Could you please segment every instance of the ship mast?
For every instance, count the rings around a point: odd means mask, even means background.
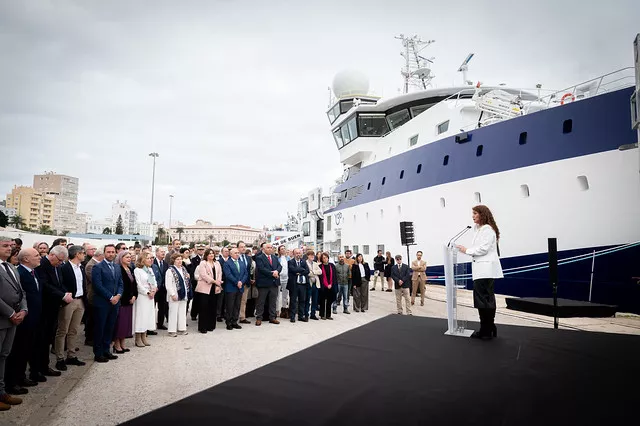
[[[416,35],[410,37],[400,34],[396,39],[401,40],[403,48],[400,54],[405,60],[405,67],[400,71],[404,79],[404,89],[403,93],[408,93],[410,87],[414,87],[422,89],[426,89],[431,84],[431,80],[435,77],[431,72],[430,66],[434,58],[426,58],[420,55],[421,51],[431,44],[436,40],[430,40],[424,41]]]

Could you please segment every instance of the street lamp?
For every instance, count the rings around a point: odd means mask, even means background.
[[[150,224],[150,229],[152,232],[153,228],[153,216],[154,198],[155,180],[155,176],[156,158],[159,157],[159,153],[153,152],[148,155],[153,158],[153,165],[152,186],[151,203]]]
[[[170,234],[172,225],[172,203],[174,195],[169,194],[170,200],[170,204],[169,221],[169,236],[170,238]]]

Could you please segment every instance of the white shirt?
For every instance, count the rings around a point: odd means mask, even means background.
[[[13,277],[16,283],[18,280],[16,276],[13,271],[12,265],[9,263],[5,261],[2,261],[2,267],[5,271],[8,269]],[[4,265],[5,263],[10,266],[7,268],[6,269]]]
[[[282,267],[282,269],[279,275],[280,277],[280,281],[285,283],[288,279],[288,261],[286,256],[281,256],[280,258],[279,256],[279,261]]]
[[[81,268],[79,264],[77,265],[73,262],[69,262],[71,265],[75,275],[76,281],[76,289],[77,287],[76,294],[72,297],[77,298],[83,296],[83,279],[82,272]]]
[[[362,278],[365,278],[365,270],[364,265],[365,264],[361,263],[357,265],[359,265],[360,274]]]

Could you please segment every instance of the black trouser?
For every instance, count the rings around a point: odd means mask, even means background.
[[[163,326],[165,320],[169,321],[168,320],[168,309],[167,292],[165,287],[160,287],[156,293],[154,297],[156,303],[158,308],[157,319],[157,323],[158,327]]]
[[[85,341],[93,341],[94,327],[95,327],[94,322],[94,318],[93,307],[91,303],[85,298],[85,305],[84,320],[85,328],[84,326],[85,337]]]
[[[241,301],[242,297],[242,293],[238,292],[225,292],[225,316],[227,326],[238,324],[240,308]]]
[[[193,321],[194,320],[195,320],[198,315],[200,310],[200,306],[199,299],[203,294],[206,299],[207,294],[203,293],[199,293],[194,290],[193,295],[193,299],[191,305],[190,315]],[[195,285],[191,288],[195,289]]]
[[[18,325],[11,350],[5,365],[5,381],[6,387],[13,387],[20,384],[26,377],[25,371],[26,371],[27,362],[30,358],[32,354],[32,349],[36,332],[36,328],[28,328]]]
[[[256,316],[257,320],[263,320],[263,317],[265,309],[265,304],[268,297],[268,312],[270,321],[276,320],[276,311],[278,292],[280,288],[278,284],[278,286],[261,287],[258,288],[259,294],[256,311]]]
[[[42,313],[39,329],[37,330],[33,348],[33,363],[30,364],[32,372],[45,373],[49,368],[51,343],[55,336],[57,328],[57,322],[59,306],[49,304],[45,302]]]
[[[321,317],[327,318],[331,318],[332,309],[332,305],[335,299],[335,294],[333,288],[329,289],[323,286],[319,289],[319,307],[320,305],[319,312]]]
[[[494,323],[495,317],[496,309],[482,308],[478,309],[480,320],[480,328],[479,333],[484,336],[492,335],[496,329],[495,322]]]
[[[306,305],[306,299],[308,284],[304,284],[295,284],[294,290],[289,292],[289,297],[290,301],[289,308],[290,312],[289,313],[290,318],[295,320],[297,311],[298,315],[298,321],[306,317],[305,311]]]
[[[496,309],[496,303],[494,289],[494,279],[489,278],[487,279],[477,279],[473,281],[473,287],[474,307],[478,309],[481,325],[479,333],[487,336],[492,334],[496,329],[494,321]]]
[[[225,293],[224,291],[220,293],[219,292],[218,296],[216,308],[216,314],[217,318],[224,318],[225,308],[225,302],[224,304],[225,297]]]
[[[198,293],[194,293],[194,308],[198,306],[199,315],[198,316],[198,331],[213,331],[216,327],[216,314],[218,295],[215,294],[214,288],[211,289],[211,294]],[[199,296],[195,299],[195,295]]]

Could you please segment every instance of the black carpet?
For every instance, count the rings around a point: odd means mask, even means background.
[[[640,337],[633,336],[498,325],[499,337],[491,341],[445,336],[446,320],[393,315],[378,320],[128,422],[131,426],[154,425],[188,425],[192,424],[277,426],[338,425],[578,425],[637,424],[640,399]]]
[[[558,298],[557,302],[558,306],[558,318],[586,317],[611,317],[615,316],[617,310],[617,306],[594,303],[576,300]],[[531,297],[517,298],[505,297],[507,308],[509,309],[553,317],[554,315],[554,309],[553,298],[545,298]]]

